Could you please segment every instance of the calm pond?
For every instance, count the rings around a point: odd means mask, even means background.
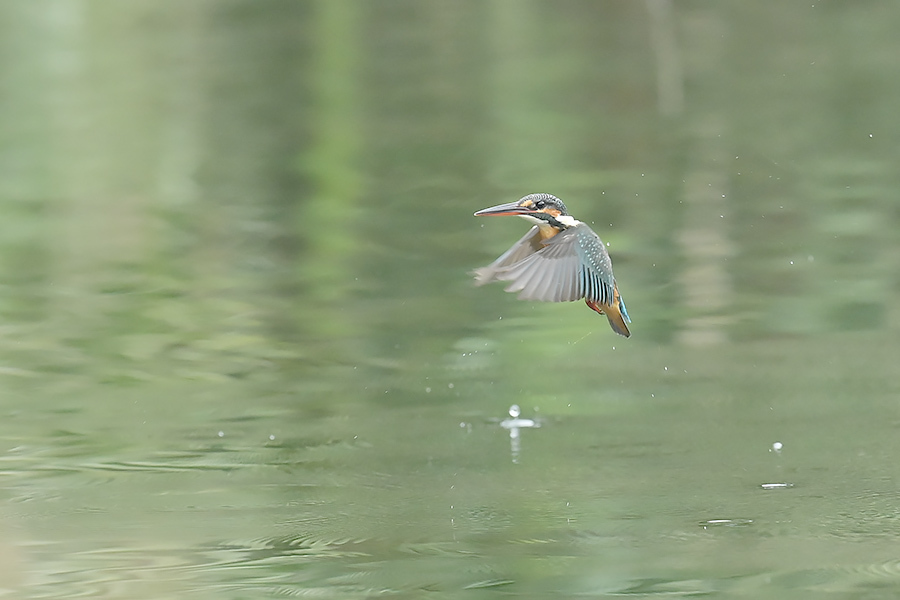
[[[493,0],[489,1],[9,0],[0,6],[0,432],[0,593],[15,598],[541,598],[588,597],[895,598],[900,593],[900,138],[900,5],[893,1],[783,3]],[[607,243],[632,321],[632,338],[622,338],[583,303],[522,302],[496,284],[475,288],[470,272],[493,261],[528,230],[521,218],[473,218],[474,211],[536,192],[555,193]]]

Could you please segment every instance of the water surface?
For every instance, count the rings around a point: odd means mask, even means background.
[[[745,3],[593,2],[129,2],[8,2],[1,7],[0,240],[0,588],[13,597],[191,598],[550,597],[658,596],[888,598],[900,591],[898,344],[897,102],[900,11],[891,2],[793,4],[762,9]],[[523,303],[497,286],[474,288],[469,273],[507,249],[528,227],[518,219],[473,219],[473,211],[534,192],[556,193],[608,243],[635,334],[625,341],[582,304]],[[503,427],[513,404],[535,427]]]

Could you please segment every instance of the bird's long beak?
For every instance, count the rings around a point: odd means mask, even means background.
[[[493,216],[516,215],[523,215],[537,212],[532,208],[520,206],[518,202],[512,202],[510,203],[502,204],[480,210],[474,213],[474,216]]]

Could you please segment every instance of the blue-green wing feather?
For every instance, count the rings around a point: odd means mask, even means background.
[[[615,285],[610,258],[600,238],[584,224],[579,224],[563,231],[551,238],[541,241],[535,228],[508,251],[489,266],[475,272],[478,283],[496,280],[511,282],[505,291],[518,292],[521,299],[558,302],[578,300],[584,298],[603,304],[610,304],[613,300],[613,290]],[[541,244],[535,251],[535,242]]]

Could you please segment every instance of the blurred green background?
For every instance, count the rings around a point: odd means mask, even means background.
[[[900,592],[898,426],[900,291],[900,6],[889,0],[760,3],[635,0],[346,1],[342,0],[9,0],[0,7],[0,589],[20,597],[191,598],[335,597],[521,597],[702,595],[781,598],[889,598]],[[521,219],[473,219],[473,211],[536,192],[557,194],[608,243],[634,332],[626,341],[584,305],[523,303],[497,286],[474,288],[469,271],[492,261],[528,229]],[[541,427],[509,430],[499,424],[514,403]]]

